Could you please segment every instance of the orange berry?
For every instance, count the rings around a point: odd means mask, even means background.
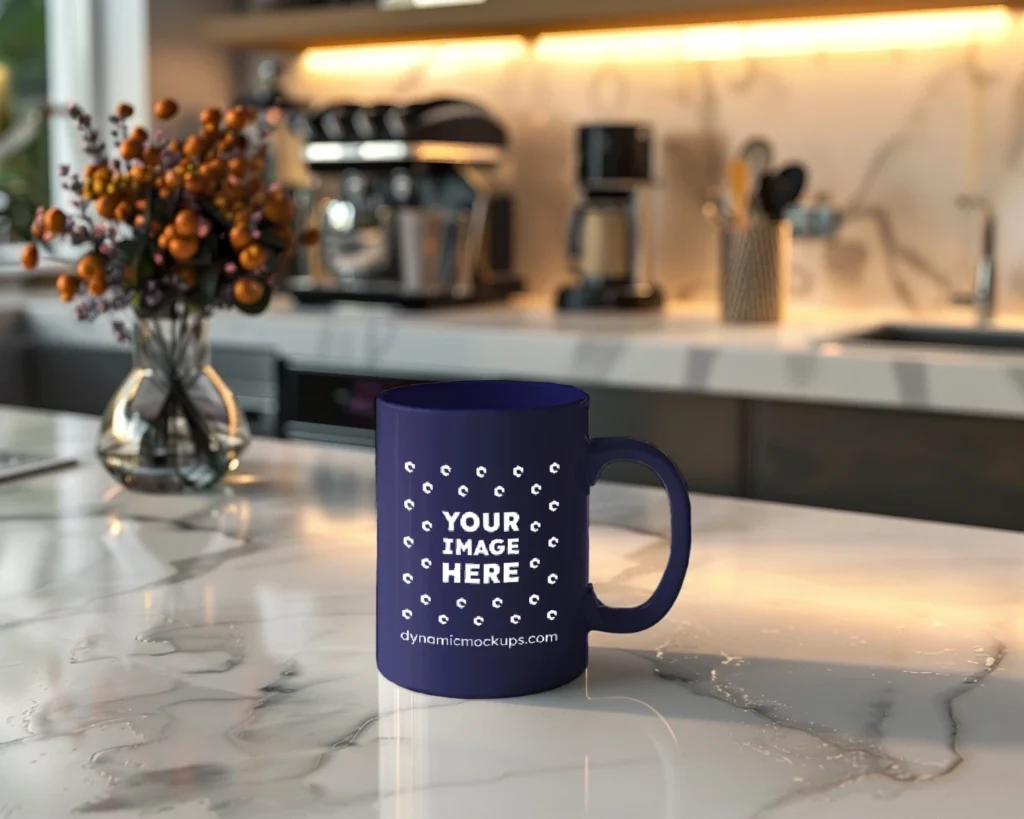
[[[92,281],[93,279],[104,275],[105,271],[105,261],[104,257],[97,253],[91,253],[82,257],[79,261],[76,267],[76,272],[79,278],[88,281]]]
[[[262,281],[253,277],[241,277],[235,281],[232,287],[232,291],[235,301],[242,305],[249,306],[257,304],[266,294],[266,284]]]
[[[239,253],[239,263],[245,270],[254,271],[260,269],[266,263],[268,256],[266,249],[259,244],[253,243],[242,249]]]
[[[168,98],[164,98],[155,103],[153,109],[154,114],[158,119],[165,120],[173,118],[178,113],[179,107],[175,100]]]
[[[197,239],[193,238],[184,238],[174,237],[168,243],[167,248],[173,258],[178,261],[187,261],[194,257],[198,251],[199,243]]]
[[[114,217],[117,204],[116,198],[112,194],[98,197],[94,204],[97,212],[102,218],[110,219]]]
[[[227,129],[234,131],[239,131],[243,129],[247,123],[246,115],[244,110],[237,107],[228,111],[224,116],[224,124]]]
[[[148,222],[146,217],[144,213],[139,213],[135,215],[133,221],[133,225],[137,228],[142,228],[146,226]]]
[[[191,157],[197,157],[202,155],[205,150],[205,145],[199,137],[192,135],[186,139],[182,149],[185,155]]]
[[[272,223],[279,224],[290,221],[294,214],[293,206],[290,200],[282,194],[277,194],[268,198],[263,207],[263,212],[266,219]]]
[[[66,229],[67,221],[65,214],[59,208],[51,207],[45,211],[43,218],[43,227],[55,235],[61,233]]]
[[[20,258],[22,266],[26,269],[33,269],[37,267],[39,258],[38,251],[36,247],[32,242],[24,245],[21,251]]]
[[[123,222],[130,222],[134,215],[134,210],[131,204],[126,201],[121,201],[115,208],[114,214],[116,219]]]
[[[106,291],[106,278],[105,273],[101,273],[88,281],[88,293],[94,296],[100,296]]]
[[[134,107],[126,103],[120,103],[115,108],[115,114],[119,117],[123,119],[130,117],[134,112]]]
[[[199,119],[201,123],[205,124],[210,123],[219,123],[221,116],[221,111],[216,108],[208,108],[201,111]]]
[[[66,302],[71,300],[77,292],[79,284],[71,275],[63,274],[57,277],[56,284],[56,288],[60,296],[61,300]]]
[[[120,154],[123,159],[128,160],[139,158],[142,152],[142,143],[129,138],[122,142],[119,149]]]
[[[196,235],[199,225],[199,219],[198,214],[194,211],[185,209],[178,211],[174,218],[174,231],[177,236],[183,238],[191,238]]]
[[[227,166],[220,158],[213,158],[203,163],[200,167],[200,174],[209,177],[215,177],[223,175]]]
[[[240,251],[252,243],[253,239],[251,234],[247,227],[243,224],[236,224],[231,229],[229,233],[229,240],[232,247],[236,252]]]

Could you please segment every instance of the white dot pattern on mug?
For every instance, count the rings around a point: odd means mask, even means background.
[[[481,592],[447,601],[452,611],[445,611],[445,601],[423,591],[423,583],[431,582],[430,588],[436,589],[437,571],[434,561],[421,555],[429,549],[431,554],[438,554],[442,533],[449,531],[448,521],[431,519],[418,512],[415,499],[403,499],[403,508],[410,513],[410,527],[418,527],[423,533],[431,533],[436,527],[440,529],[439,535],[421,542],[410,535],[404,535],[402,541],[405,548],[421,553],[418,562],[419,574],[406,571],[402,575],[403,584],[414,587],[414,600],[424,607],[441,606],[442,610],[435,614],[437,624],[446,625],[460,622],[478,627],[485,625],[486,619],[482,611],[507,611],[507,623],[519,627],[530,619],[524,616],[541,602],[540,595],[533,593],[518,601],[514,599],[515,585],[508,585],[502,596],[487,595],[485,589],[487,584],[505,582],[497,576],[498,565],[484,563],[481,567],[484,574],[479,580]],[[419,484],[420,490],[426,495],[437,494],[463,500],[471,494],[468,483],[459,482],[456,468],[448,463],[425,467],[441,477],[440,484],[425,480]],[[494,498],[509,498],[528,491],[530,496],[537,497],[545,492],[545,486],[537,480],[511,485],[524,487],[517,492],[505,485],[496,482],[488,488],[488,474],[510,473],[503,470],[490,470],[484,464],[468,469],[468,474],[484,483],[483,491]],[[521,478],[531,471],[537,478],[543,470],[557,476],[561,464],[554,462],[544,467],[529,469],[520,463],[511,468],[512,478]],[[476,512],[465,512],[463,519],[466,532],[475,531],[485,523]],[[543,527],[541,520],[526,520],[518,531],[536,536]],[[559,614],[555,608],[532,615],[553,622]],[[558,513],[561,503],[553,497],[544,504],[549,513]],[[539,542],[555,549],[560,540],[553,535]],[[557,572],[549,572],[545,579],[548,586],[558,585]],[[407,606],[401,610],[401,616],[408,621],[415,616],[413,608]],[[526,564],[534,571],[541,567],[541,559],[533,556]],[[411,475],[417,468],[416,462],[406,461],[403,467]]]

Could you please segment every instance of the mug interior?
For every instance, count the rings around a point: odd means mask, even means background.
[[[586,393],[574,387],[552,383],[505,380],[488,381],[461,381],[417,384],[393,388],[382,393],[378,398],[382,403],[401,408],[437,411],[496,411],[549,409],[581,403],[589,400]]]

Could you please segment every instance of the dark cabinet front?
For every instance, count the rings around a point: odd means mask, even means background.
[[[280,398],[279,403],[279,424],[282,437],[372,446],[374,439],[376,398],[382,392],[393,387],[423,382],[416,380],[355,374],[343,374],[295,368],[283,362],[279,369]]]

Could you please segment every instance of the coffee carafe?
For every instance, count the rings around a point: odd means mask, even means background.
[[[559,307],[566,309],[601,307],[658,307],[661,303],[661,293],[646,277],[641,229],[640,196],[650,180],[650,131],[639,125],[596,125],[579,128],[579,180],[585,198],[573,209],[569,224],[568,253],[579,280],[578,284],[562,291],[559,297]]]

